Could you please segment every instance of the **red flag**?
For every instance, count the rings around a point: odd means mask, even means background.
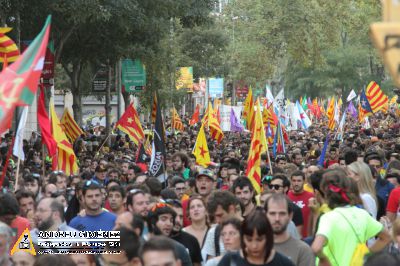
[[[41,85],[39,98],[38,100],[38,104],[37,117],[41,132],[42,132],[42,141],[46,146],[48,150],[49,156],[54,156],[56,153],[57,148],[57,144],[54,139],[51,132],[51,125],[47,112],[45,108],[44,95],[44,90],[42,85]]]
[[[21,56],[10,66],[0,73],[0,121],[8,121],[13,115],[16,106],[21,105],[28,105],[32,104],[38,86],[38,82],[42,72],[47,45],[50,32],[50,23],[51,17],[49,16],[44,27],[38,36],[33,41]],[[7,123],[0,123],[0,134],[8,129]]]
[[[196,106],[195,112],[194,112],[192,117],[189,122],[189,123],[191,126],[199,122],[200,109],[200,105],[198,103]]]

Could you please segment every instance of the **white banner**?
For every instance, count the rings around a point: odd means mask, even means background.
[[[239,121],[241,120],[241,114],[243,107],[244,106],[236,106],[224,105],[220,105],[219,108],[221,120],[220,126],[223,132],[224,131],[230,131],[231,126],[230,117],[231,109],[233,109],[235,113],[235,114]]]

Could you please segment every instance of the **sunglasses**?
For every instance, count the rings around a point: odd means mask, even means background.
[[[268,184],[269,189],[279,190],[281,187],[284,187],[280,185]]]
[[[272,180],[272,176],[268,175],[263,177],[261,182],[264,183],[268,183]]]
[[[160,202],[156,204],[152,207],[151,211],[154,212],[158,209],[160,208],[171,207],[169,204],[161,202]]]
[[[145,194],[143,190],[139,189],[131,189],[129,192],[129,193],[131,196],[137,194],[142,193],[140,194]]]
[[[60,170],[56,170],[58,171],[53,171],[52,174],[64,174],[64,172]]]
[[[92,185],[92,184],[100,187],[100,184],[95,180],[87,180],[84,184],[84,188],[86,188]]]

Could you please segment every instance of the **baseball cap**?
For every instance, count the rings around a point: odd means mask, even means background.
[[[214,175],[214,174],[211,170],[207,169],[200,169],[197,175],[196,174],[196,178],[200,177],[201,176],[205,176],[209,178],[214,181],[216,181]]]

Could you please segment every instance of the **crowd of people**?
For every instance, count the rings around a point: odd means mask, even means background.
[[[254,265],[308,266],[317,265],[352,265],[357,258],[367,265],[400,265],[400,210],[400,127],[393,109],[386,114],[378,114],[370,118],[370,128],[364,128],[349,115],[342,138],[338,139],[332,136],[326,149],[324,144],[328,130],[326,121],[317,121],[307,130],[290,131],[285,153],[261,154],[261,193],[257,193],[246,172],[251,136],[249,132],[238,133],[226,132],[220,145],[208,138],[209,151],[212,163],[206,168],[198,166],[192,152],[200,125],[189,126],[187,117],[183,119],[186,130],[179,132],[166,130],[165,179],[148,176],[149,160],[137,160],[139,149],[127,136],[117,134],[104,143],[106,136],[99,136],[89,129],[74,144],[74,150],[79,160],[79,174],[68,176],[61,171],[52,171],[51,161],[46,155],[39,135],[34,133],[23,144],[26,160],[21,163],[17,178],[17,158],[7,158],[12,147],[12,133],[6,134],[2,139],[0,149],[3,178],[0,199],[0,265],[91,265],[197,266]],[[48,231],[75,232],[79,231],[120,230],[119,254],[32,255],[24,251],[15,252],[11,257],[10,250],[27,227],[36,251],[54,251],[38,246],[39,232]],[[357,257],[355,252],[362,249],[366,251]],[[111,251],[116,247],[106,246]]]

